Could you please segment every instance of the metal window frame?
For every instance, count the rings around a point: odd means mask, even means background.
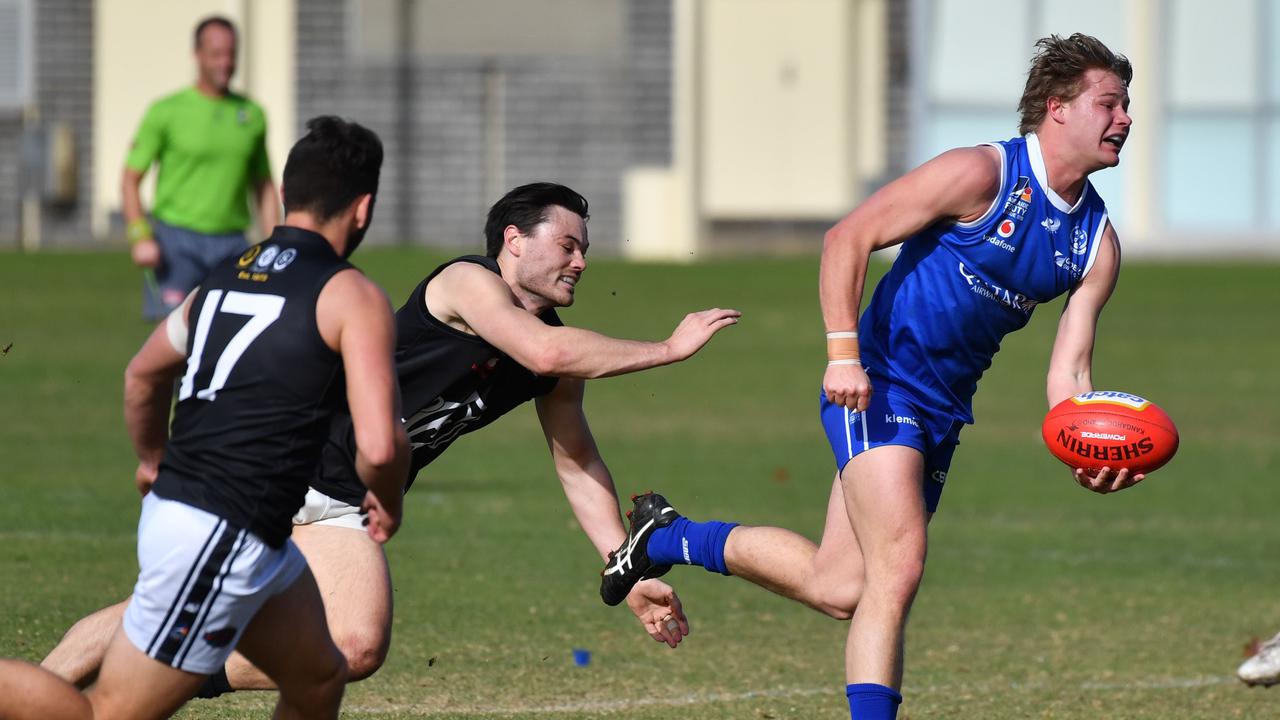
[[[34,77],[34,4],[32,0],[0,0],[0,5],[7,5],[16,8],[18,13],[17,54],[18,63],[17,91],[12,95],[0,94],[0,113],[23,112],[32,102],[35,96]]]

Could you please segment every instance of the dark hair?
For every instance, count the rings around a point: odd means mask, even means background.
[[[201,45],[201,37],[204,30],[210,26],[220,26],[231,32],[234,38],[238,37],[236,29],[232,22],[228,18],[221,16],[215,15],[203,18],[197,25],[194,32],[194,48],[198,50]]]
[[[1130,83],[1133,73],[1131,64],[1125,56],[1114,53],[1096,38],[1078,32],[1065,39],[1055,34],[1038,40],[1035,45],[1039,50],[1033,58],[1026,85],[1018,107],[1021,117],[1019,131],[1022,136],[1035,131],[1043,121],[1047,112],[1046,103],[1050,97],[1057,97],[1064,102],[1070,102],[1083,91],[1083,75],[1090,69],[1101,69],[1115,74],[1126,86]]]
[[[585,221],[589,219],[588,202],[582,195],[563,185],[545,182],[522,185],[510,191],[490,208],[485,226],[486,252],[489,257],[496,258],[504,245],[504,232],[507,226],[515,225],[524,235],[530,234],[536,226],[548,220],[547,209],[552,206],[559,206],[577,214]]]
[[[358,197],[366,193],[376,196],[383,157],[382,143],[374,132],[354,122],[349,122],[335,116],[318,116],[306,122],[307,133],[290,150],[283,173],[284,205],[286,212],[302,211],[312,214],[319,223],[329,220],[348,208]]]

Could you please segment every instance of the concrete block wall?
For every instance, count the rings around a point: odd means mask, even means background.
[[[622,173],[632,164],[665,165],[670,162],[671,56],[671,3],[658,0],[624,0],[624,46],[609,56],[520,56],[512,57],[418,56],[407,69],[393,62],[360,60],[348,49],[351,24],[346,0],[308,0],[298,11],[298,116],[300,125],[315,114],[332,113],[359,121],[380,133],[387,153],[371,242],[428,244],[439,247],[479,250],[483,245],[484,213],[503,191],[526,182],[545,179],[564,183],[584,194],[591,204],[591,240],[604,253],[614,252],[620,242]]]
[[[32,76],[35,95],[34,101],[42,123],[65,122],[70,124],[75,138],[78,187],[74,202],[64,206],[43,206],[41,213],[41,234],[44,247],[81,246],[91,244],[91,198],[93,50],[93,0],[40,0],[29,5],[33,13],[34,51]],[[20,158],[23,123],[19,110],[0,117],[0,247],[17,246],[20,233]]]

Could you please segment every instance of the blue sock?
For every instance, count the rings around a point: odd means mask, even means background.
[[[647,548],[648,555],[654,563],[659,565],[676,564],[700,565],[709,571],[717,572],[724,575],[731,575],[725,564],[724,550],[729,532],[738,524],[715,521],[698,523],[682,517],[667,526],[656,530],[650,537]]]
[[[895,720],[898,708],[902,700],[901,694],[893,689],[882,685],[870,683],[847,684],[846,691],[852,720]]]

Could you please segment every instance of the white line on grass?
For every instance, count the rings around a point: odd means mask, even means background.
[[[406,713],[422,717],[447,716],[478,716],[483,717],[539,715],[622,711],[639,707],[679,707],[736,702],[765,698],[781,699],[829,694],[836,697],[840,692],[837,686],[818,688],[790,688],[732,693],[700,692],[671,697],[650,697],[615,700],[595,700],[528,707],[482,707],[425,709],[420,706],[395,704],[376,707],[344,706],[346,712],[376,715]],[[1189,678],[1150,678],[1111,682],[1087,682],[1078,684],[1075,689],[1084,691],[1187,689],[1238,682],[1234,676],[1201,676]],[[962,688],[970,693],[976,689],[973,684],[917,687],[907,686],[904,695],[927,695],[953,692]],[[1060,686],[1049,682],[1015,683],[987,683],[986,691],[996,691],[1001,689],[1022,690],[1046,689]]]

